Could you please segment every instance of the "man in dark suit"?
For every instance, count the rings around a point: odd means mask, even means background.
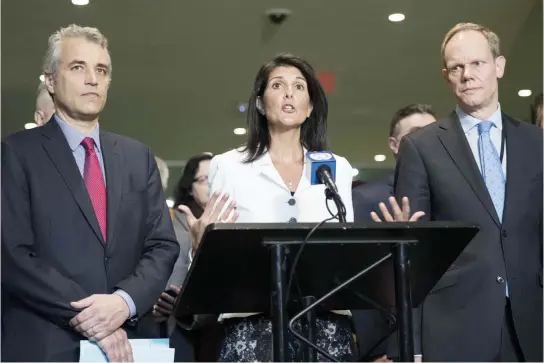
[[[377,311],[370,310],[364,311],[353,311],[353,317],[357,338],[359,353],[367,358],[377,357],[383,355],[396,356],[396,343],[395,334],[391,335],[393,339],[383,340],[393,330],[385,315]],[[394,193],[393,187],[394,181],[394,172],[392,171],[381,178],[367,182],[356,187],[352,191],[354,210],[354,222],[361,222],[372,221],[371,212],[380,213],[379,204],[388,200]],[[396,160],[401,140],[406,135],[431,123],[436,121],[435,115],[430,105],[422,104],[410,104],[398,110],[394,115],[390,123],[388,145]]]
[[[122,136],[106,132],[99,128],[98,118],[105,104],[111,77],[111,62],[105,37],[96,29],[71,25],[56,32],[50,38],[44,68],[46,88],[54,99],[56,114],[42,127],[17,133],[6,138],[2,143],[2,283],[3,292],[2,361],[78,361],[78,343],[86,338],[97,342],[110,361],[132,361],[132,353],[127,338],[138,337],[137,320],[151,308],[167,282],[179,252],[156,164],[150,150],[139,142]]]
[[[443,73],[457,100],[457,107],[449,117],[406,136],[401,144],[397,166],[395,191],[398,198],[409,196],[412,210],[425,212],[427,219],[438,221],[461,221],[481,226],[479,232],[432,290],[422,305],[422,337],[423,359],[432,361],[543,361],[542,310],[542,162],[542,132],[533,125],[516,121],[502,112],[498,99],[498,80],[504,75],[505,59],[500,53],[499,38],[490,30],[480,25],[463,23],[457,25],[446,34],[442,45]]]

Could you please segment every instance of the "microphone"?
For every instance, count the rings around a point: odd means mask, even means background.
[[[311,182],[311,185],[325,184],[326,188],[326,195],[327,199],[332,199],[336,204],[338,211],[338,215],[340,222],[346,222],[346,215],[345,206],[339,194],[338,189],[335,183],[336,167],[336,161],[333,154],[327,151],[322,151],[318,152],[306,152],[307,173],[309,173],[308,178]]]
[[[318,152],[306,152],[306,158],[308,178],[311,182],[311,185],[325,184],[332,192],[339,192],[335,184],[334,185],[336,170],[336,161],[332,153],[324,151]]]

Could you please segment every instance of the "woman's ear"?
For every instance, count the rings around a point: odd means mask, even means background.
[[[259,95],[256,100],[256,106],[259,112],[264,116],[265,114],[265,110],[263,106],[262,99]]]

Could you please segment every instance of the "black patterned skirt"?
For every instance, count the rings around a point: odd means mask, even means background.
[[[272,324],[269,318],[261,314],[242,318],[226,319],[223,323],[226,329],[226,335],[221,348],[218,361],[223,362],[272,362]],[[334,357],[341,361],[353,361],[354,344],[351,320],[348,316],[331,313],[326,313],[317,315],[316,322],[316,344]],[[286,361],[299,362],[304,361],[303,352],[305,346],[289,334]],[[328,360],[317,352],[317,359],[320,363]],[[295,325],[296,331],[301,331],[300,319]]]

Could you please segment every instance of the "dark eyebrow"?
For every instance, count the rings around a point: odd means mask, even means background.
[[[283,80],[285,79],[281,76],[275,76],[277,77],[272,77],[269,81],[269,82],[275,79],[279,79]],[[296,78],[305,82],[306,83],[307,83],[306,79],[302,77],[297,76]]]

